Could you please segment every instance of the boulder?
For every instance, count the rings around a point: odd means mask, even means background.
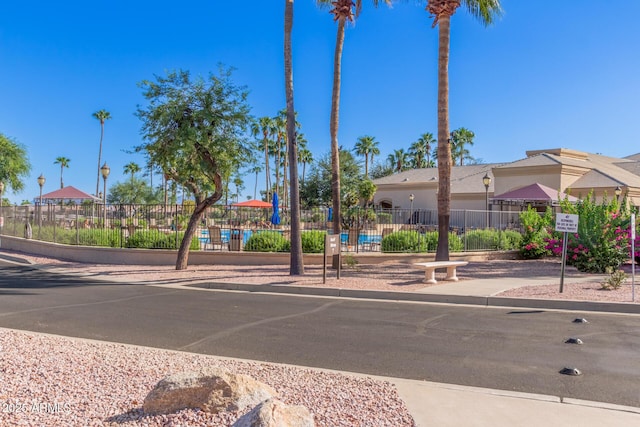
[[[261,403],[248,413],[237,420],[232,427],[315,427],[314,417],[306,407],[302,406],[298,406],[288,405],[276,399],[270,399]]]
[[[260,403],[277,395],[276,391],[268,385],[257,381],[247,375],[235,374],[222,371],[207,371],[194,373],[184,373],[169,376],[161,380],[147,396],[144,401],[143,410],[150,414],[170,413],[187,408],[197,408],[210,413],[217,413],[221,411],[234,411],[256,406]]]

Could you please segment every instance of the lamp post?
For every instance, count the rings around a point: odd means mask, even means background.
[[[108,176],[110,172],[110,169],[106,162],[105,162],[103,166],[100,168],[104,183],[103,192],[103,227],[106,227],[106,193],[107,195],[106,188],[106,184]]]
[[[39,231],[40,233],[42,214],[42,193],[43,187],[47,179],[43,176],[42,172],[37,179],[37,180],[39,187],[40,192],[39,193],[39,200],[38,217],[38,221]]]
[[[413,224],[413,206],[414,198],[415,198],[414,194],[410,194],[409,196],[410,204],[410,224]]]
[[[4,219],[2,209],[2,204],[3,204],[2,200],[4,188],[4,184],[1,180],[0,183],[0,235],[1,233]]]
[[[488,198],[488,190],[491,183],[491,178],[488,174],[487,172],[482,179],[482,180],[485,187],[485,203],[486,219],[485,223],[487,229],[489,226],[489,219]]]

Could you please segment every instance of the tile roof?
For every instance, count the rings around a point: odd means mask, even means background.
[[[493,185],[494,181],[491,173],[491,169],[502,164],[495,163],[493,164],[485,164],[461,166],[456,166],[452,167],[451,180],[451,191],[456,193],[479,192],[484,192],[485,189],[482,178],[486,172],[492,177],[492,182],[489,191],[493,191]],[[374,184],[378,186],[383,185],[411,183],[421,183],[438,182],[438,168],[425,168],[421,169],[413,169],[373,180]]]
[[[42,199],[63,199],[74,200],[81,199],[98,200],[102,200],[99,198],[81,191],[72,186],[68,186],[61,189],[42,195]],[[38,197],[34,198],[38,200]]]
[[[566,196],[571,201],[577,201],[577,198],[558,191],[539,183],[534,183],[496,196],[491,199],[496,200],[516,200],[539,201],[554,201],[563,200]]]

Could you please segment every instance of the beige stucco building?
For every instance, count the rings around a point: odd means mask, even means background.
[[[633,205],[640,206],[640,153],[623,158],[616,158],[564,148],[527,151],[525,158],[510,163],[461,166],[453,166],[451,177],[451,210],[484,210],[488,204],[489,210],[519,210],[530,202],[526,198],[506,200],[500,196],[537,183],[541,187],[547,187],[561,193],[583,198],[592,191],[597,200],[615,197],[615,191],[618,187]],[[411,170],[374,180],[378,190],[374,197],[374,204],[387,208],[395,208],[435,210],[437,206],[438,176],[438,168],[428,168]],[[487,190],[483,182],[485,175],[490,177],[491,181]],[[549,204],[553,204],[555,200],[548,200]],[[413,202],[409,199],[413,193]]]

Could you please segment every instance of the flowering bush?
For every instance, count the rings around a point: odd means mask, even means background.
[[[591,193],[585,200],[573,205],[565,200],[562,204],[563,212],[579,214],[578,233],[568,235],[567,244],[567,263],[574,266],[581,271],[595,273],[605,273],[609,271],[615,271],[629,256],[629,220],[625,212],[621,212],[616,201],[608,202],[605,198],[601,204],[596,204]],[[562,256],[562,242],[556,232],[554,235],[546,238],[545,248],[553,255]]]
[[[550,235],[549,231],[552,218],[551,211],[549,207],[543,217],[529,205],[527,210],[520,213],[520,220],[524,230],[521,243],[520,252],[521,257],[525,259],[536,259],[541,258],[550,254],[549,250],[546,247],[545,241]]]

